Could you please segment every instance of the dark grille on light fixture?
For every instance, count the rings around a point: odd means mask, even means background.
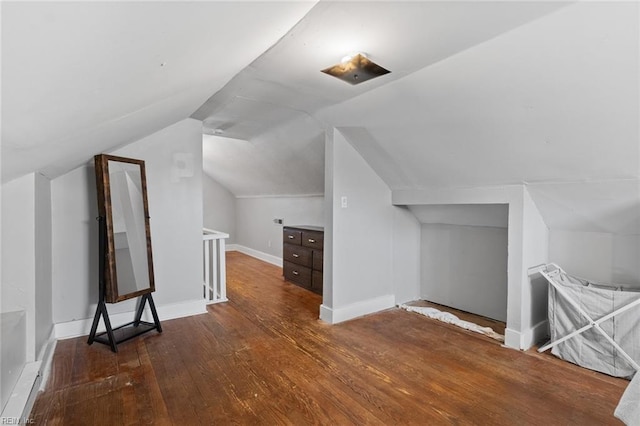
[[[369,60],[367,57],[362,54],[358,54],[332,67],[321,70],[322,72],[335,77],[350,84],[355,85],[380,76],[390,73],[390,71]]]

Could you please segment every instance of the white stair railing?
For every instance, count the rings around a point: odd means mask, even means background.
[[[203,283],[204,287],[203,289],[204,297],[208,304],[223,302],[227,301],[226,292],[226,278],[225,241],[229,236],[229,234],[205,228],[203,228],[203,252],[204,260]]]

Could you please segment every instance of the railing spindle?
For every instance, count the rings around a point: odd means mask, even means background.
[[[227,301],[226,294],[226,273],[225,250],[225,239],[230,236],[225,233],[204,228],[203,231],[203,240],[204,274],[203,278],[204,290],[204,296],[208,304]]]

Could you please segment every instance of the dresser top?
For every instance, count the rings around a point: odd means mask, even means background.
[[[304,225],[297,225],[293,226],[289,225],[287,225],[282,228],[287,229],[295,229],[311,231],[317,231],[322,232],[324,231],[324,227],[320,226]]]

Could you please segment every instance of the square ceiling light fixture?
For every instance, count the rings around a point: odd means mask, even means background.
[[[356,85],[371,79],[390,73],[390,71],[369,60],[363,53],[359,53],[354,56],[343,58],[341,63],[320,71],[322,72],[335,77],[352,85]]]

